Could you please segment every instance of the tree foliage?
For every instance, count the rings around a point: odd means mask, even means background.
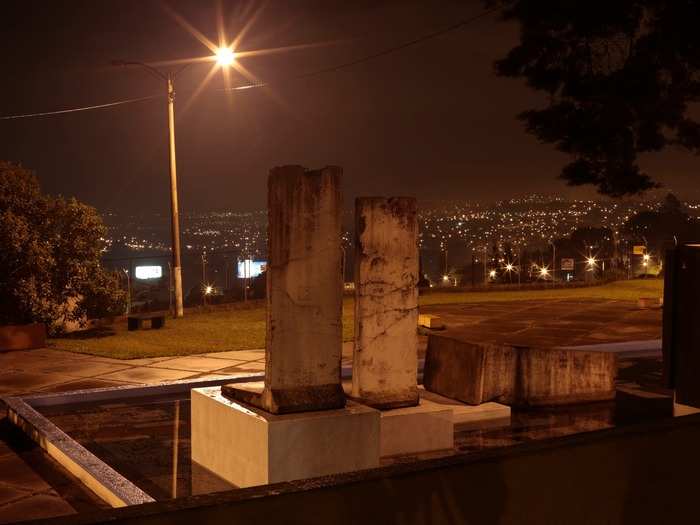
[[[623,226],[623,231],[636,241],[647,245],[650,250],[656,253],[663,253],[665,247],[676,243],[695,242],[700,239],[700,221],[691,217],[681,202],[672,194],[668,194],[660,207],[657,211],[642,211],[631,217]]]
[[[548,102],[543,109],[528,109],[519,115],[529,133],[573,157],[559,175],[571,185],[594,185],[600,193],[617,197],[639,193],[659,185],[638,164],[638,154],[660,151],[669,146],[679,146],[695,153],[700,152],[700,124],[691,115],[691,106],[700,100],[700,30],[700,0],[486,0],[487,5],[503,4],[503,19],[517,21],[520,25],[520,43],[496,64],[497,73],[506,77],[523,78],[531,88],[546,94]]]
[[[42,194],[36,177],[29,171],[16,164],[0,161],[0,324],[19,324],[33,322],[45,322],[51,331],[60,331],[64,322],[75,321],[82,323],[86,317],[93,318],[123,312],[124,294],[119,288],[117,278],[103,269],[100,263],[100,256],[106,231],[101,219],[95,209],[75,200],[49,196]]]

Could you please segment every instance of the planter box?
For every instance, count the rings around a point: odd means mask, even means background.
[[[46,329],[44,323],[34,323],[23,325],[8,325],[0,326],[0,351],[21,350],[40,348],[46,346]]]

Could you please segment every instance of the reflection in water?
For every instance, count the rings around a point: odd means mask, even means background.
[[[154,498],[160,500],[175,497],[229,490],[236,487],[191,461],[190,436],[190,404],[189,393],[126,399],[118,402],[85,403],[41,408],[42,412],[65,432]],[[525,410],[513,409],[510,423],[497,427],[464,430],[456,429],[454,450],[407,457],[384,459],[382,464],[412,461],[442,455],[473,452],[494,447],[506,447],[530,441],[548,439],[635,423],[661,417],[671,417],[673,412],[671,393],[662,387],[660,359],[634,359],[621,362],[616,401]]]
[[[189,392],[183,394],[126,399],[122,402],[85,403],[41,408],[42,412],[66,433],[154,498],[160,500],[173,497],[228,490],[235,487],[208,471],[190,463],[190,411]]]

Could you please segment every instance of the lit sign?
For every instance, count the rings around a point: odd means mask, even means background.
[[[135,266],[135,275],[136,279],[157,279],[162,277],[162,266]]]
[[[646,252],[646,246],[642,245],[634,245],[633,248],[633,254],[636,255],[644,255]]]
[[[573,271],[575,268],[575,260],[572,258],[562,258],[561,261],[561,270],[564,271]]]
[[[266,270],[266,261],[255,261],[249,259],[238,262],[237,273],[238,278],[249,278],[256,277]]]

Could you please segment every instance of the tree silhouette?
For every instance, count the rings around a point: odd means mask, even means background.
[[[658,186],[651,175],[642,171],[637,162],[639,153],[658,152],[669,146],[680,146],[696,153],[700,151],[700,124],[690,116],[689,106],[700,100],[700,33],[696,24],[700,18],[700,1],[693,0],[485,0],[488,6],[503,4],[503,18],[520,23],[520,43],[496,64],[497,73],[507,77],[524,78],[528,86],[547,95],[546,108],[526,110],[519,115],[529,133],[572,157],[559,176],[571,185],[594,185],[600,193],[616,197],[635,194]]]

